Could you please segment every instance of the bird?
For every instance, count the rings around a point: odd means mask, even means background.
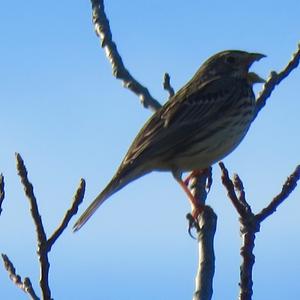
[[[73,230],[78,231],[108,198],[131,182],[153,171],[169,171],[188,195],[192,205],[193,216],[197,215],[197,204],[182,178],[182,174],[186,172],[205,169],[224,158],[236,148],[245,136],[254,118],[255,96],[253,89],[253,84],[266,82],[260,76],[253,72],[249,72],[251,65],[255,62],[265,57],[267,55],[237,50],[225,50],[212,56],[204,62],[189,82],[176,93],[158,110],[153,114],[138,133],[112,179],[104,189],[87,208],[74,225]]]

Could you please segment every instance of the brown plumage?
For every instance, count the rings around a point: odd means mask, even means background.
[[[265,56],[258,53],[251,53],[235,50],[229,50],[215,54],[204,63],[189,82],[182,88],[153,115],[139,132],[124,158],[116,173],[108,185],[96,198],[79,219],[74,226],[75,231],[81,228],[96,210],[106,199],[132,181],[152,171],[170,171],[178,182],[182,185],[181,172],[203,169],[210,166],[232,152],[241,141],[249,129],[253,117],[255,102],[255,96],[252,89],[253,83],[264,82],[257,74],[248,71],[251,65]]]

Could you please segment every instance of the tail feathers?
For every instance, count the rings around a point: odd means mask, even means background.
[[[119,178],[115,177],[114,177],[107,186],[95,199],[80,217],[77,221],[73,227],[74,232],[79,230],[89,219],[94,213],[108,198],[119,190],[127,184],[129,182],[124,181],[120,182]]]

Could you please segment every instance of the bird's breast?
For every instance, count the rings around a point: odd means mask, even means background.
[[[222,115],[216,120],[212,122],[203,130],[194,136],[194,140],[191,144],[192,146],[175,156],[172,161],[176,166],[179,169],[183,171],[189,171],[197,169],[202,169],[208,167],[224,158],[234,150],[240,143],[245,136],[253,119],[255,103],[255,98],[247,96],[240,99],[240,101],[231,109],[229,113]]]

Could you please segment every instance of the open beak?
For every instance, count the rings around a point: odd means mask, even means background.
[[[249,83],[253,85],[253,84],[258,83],[265,83],[266,81],[266,80],[260,77],[260,76],[253,72],[249,72],[247,75],[247,79]],[[266,55],[259,53],[249,53],[248,65],[249,67],[256,61],[258,61],[263,58],[267,56]]]

